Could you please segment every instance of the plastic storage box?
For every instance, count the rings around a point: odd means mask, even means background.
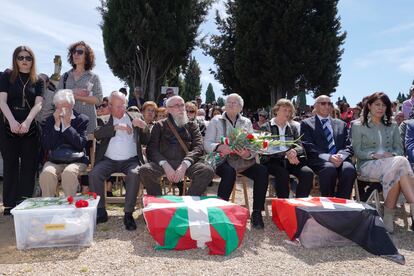
[[[93,235],[96,224],[96,219],[97,207],[99,200],[99,196],[95,199],[91,198],[87,200],[89,204],[88,207],[76,208],[74,203],[79,199],[85,199],[85,197],[75,197],[73,204],[69,205],[66,198],[33,198],[27,199],[10,211],[12,212],[14,219],[17,248],[22,249],[45,247],[80,246],[90,246],[93,240]]]

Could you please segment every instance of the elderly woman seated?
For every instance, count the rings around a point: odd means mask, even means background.
[[[226,98],[225,111],[222,115],[215,116],[210,122],[207,128],[204,140],[204,147],[207,152],[218,152],[227,157],[225,161],[216,168],[216,174],[220,176],[221,180],[218,189],[218,196],[225,200],[228,200],[232,192],[235,182],[237,173],[240,173],[254,181],[253,192],[253,210],[251,218],[251,223],[254,229],[262,229],[264,225],[261,212],[264,208],[266,194],[268,182],[268,175],[266,167],[255,162],[255,154],[247,149],[232,150],[228,145],[219,143],[222,136],[228,136],[234,128],[242,129],[250,133],[253,132],[252,124],[250,120],[240,114],[242,110],[244,102],[242,98],[237,94],[231,94]],[[241,164],[244,163],[249,166],[243,166],[244,170],[236,167],[236,164]]]
[[[361,119],[353,122],[351,130],[352,132],[352,144],[357,160],[356,164],[361,176],[368,178],[376,178],[380,180],[383,188],[383,192],[385,200],[384,205],[384,224],[388,232],[393,232],[393,223],[396,203],[401,191],[410,205],[411,211],[411,216],[414,217],[414,184],[413,173],[409,161],[403,155],[403,149],[397,124],[391,120],[391,102],[387,95],[381,92],[377,92],[369,96],[363,108],[363,115]]]
[[[58,155],[58,151],[72,151],[75,153],[84,153],[87,142],[86,132],[89,121],[88,117],[84,114],[80,114],[73,110],[75,102],[72,90],[67,89],[60,90],[54,95],[53,102],[56,109],[52,115],[47,118],[42,133],[42,144],[48,156],[48,160],[44,165],[39,178],[40,185],[42,192],[42,196],[47,197],[56,195],[56,190],[59,178],[61,178],[62,186],[65,196],[71,196],[75,195],[79,184],[78,177],[79,173],[85,171],[88,160],[84,155],[78,159],[66,160],[52,160],[51,157]]]

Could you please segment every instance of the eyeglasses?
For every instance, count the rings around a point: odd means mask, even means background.
[[[318,102],[319,104],[324,106],[327,105],[332,105],[332,102]]]
[[[29,62],[30,62],[34,59],[30,56],[18,56],[17,59],[19,61],[23,61],[24,59]]]
[[[186,112],[191,114],[195,113],[195,110],[186,110]]]
[[[259,114],[259,117],[265,117],[266,119],[266,116],[262,114]]]
[[[168,106],[168,108],[177,108],[178,109],[179,108],[180,109],[185,107],[185,105],[183,104],[178,104],[174,105]]]
[[[106,108],[107,106],[107,104],[102,104],[98,107],[101,108]]]
[[[80,49],[76,49],[72,51],[72,55],[76,55],[75,54],[79,55],[83,55],[84,54],[84,50]]]

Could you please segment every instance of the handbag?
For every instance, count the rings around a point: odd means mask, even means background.
[[[255,158],[247,159],[242,158],[236,154],[230,154],[228,155],[227,155],[226,159],[229,165],[235,169],[237,173],[243,172],[245,170],[249,168],[255,164],[256,162]],[[226,122],[223,120],[222,120],[224,132],[224,135],[226,135],[227,130],[226,126]]]
[[[79,162],[81,161],[85,154],[83,151],[79,152],[73,148],[74,147],[68,144],[61,144],[55,149],[50,152],[48,160],[53,163],[58,164],[69,164]]]

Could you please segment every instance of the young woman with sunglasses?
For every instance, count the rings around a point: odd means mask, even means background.
[[[35,66],[35,57],[33,52],[28,46],[19,46],[13,52],[12,70],[4,72],[0,78],[0,108],[2,112],[2,118],[0,118],[0,123],[4,131],[1,138],[5,140],[2,150],[4,165],[3,197],[4,211],[4,215],[10,215],[10,210],[27,197],[32,197],[35,181],[35,175],[37,167],[39,142],[39,137],[38,128],[35,122],[36,115],[41,110],[43,98],[42,99],[43,83],[37,76]]]
[[[96,106],[100,105],[103,99],[101,83],[98,76],[91,71],[95,65],[95,58],[94,53],[91,47],[83,41],[79,41],[69,46],[68,50],[67,61],[71,64],[72,69],[65,73],[64,73],[59,82],[58,89],[71,89],[73,92],[75,100],[75,104],[73,108],[78,113],[86,115],[89,117],[89,124],[87,130],[87,134],[92,134],[97,126],[97,119]],[[83,188],[83,192],[87,191],[88,180],[87,176],[82,176],[81,181]],[[90,155],[89,151],[91,146],[92,141],[88,141],[88,144],[86,148],[88,157]]]
[[[89,125],[87,131],[88,134],[92,134],[97,126],[97,118],[95,106],[98,106],[102,101],[103,96],[101,84],[98,76],[91,71],[95,65],[95,58],[94,53],[91,47],[83,41],[72,44],[69,48],[67,59],[73,68],[65,73],[61,78],[57,89],[70,89],[74,92],[75,102],[74,110],[89,117]]]

